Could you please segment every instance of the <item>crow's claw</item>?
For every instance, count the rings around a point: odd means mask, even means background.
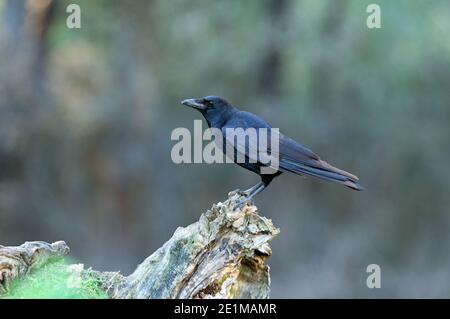
[[[242,208],[243,205],[251,202],[251,199],[249,198],[245,198],[241,200],[233,207],[233,210],[238,210],[236,209]]]
[[[241,196],[247,197],[249,196],[249,192],[247,191],[243,191],[239,189],[237,189],[232,191],[228,194],[231,196],[237,194]]]

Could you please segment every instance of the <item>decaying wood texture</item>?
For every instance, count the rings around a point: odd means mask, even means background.
[[[39,267],[45,264],[61,258],[69,253],[69,248],[62,240],[51,244],[39,241],[35,242],[27,242],[20,246],[16,247],[6,247],[0,246],[0,293],[5,292],[9,287],[11,280],[13,280],[24,276],[34,269]]]
[[[219,203],[203,214],[198,221],[184,228],[178,228],[170,239],[160,248],[142,262],[132,274],[124,276],[117,272],[100,272],[91,270],[79,273],[80,276],[93,276],[101,282],[101,288],[112,298],[268,298],[270,282],[269,267],[266,262],[271,253],[269,242],[279,233],[270,220],[257,214],[256,206],[248,204],[240,209],[233,209],[241,197],[238,193],[232,192],[224,203]],[[0,289],[7,290],[10,280],[24,276],[35,268],[68,254],[69,249],[63,241],[50,244],[42,242],[30,242],[18,247],[0,247]]]

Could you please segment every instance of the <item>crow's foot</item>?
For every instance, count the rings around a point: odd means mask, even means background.
[[[250,194],[249,190],[241,191],[243,190],[238,189],[231,191],[229,194],[229,196],[234,196],[232,195],[238,194],[239,196],[248,197]]]
[[[236,210],[241,208],[246,204],[251,204],[252,202],[250,197],[247,196],[243,199],[242,199],[239,201],[237,203],[233,208],[233,210]]]

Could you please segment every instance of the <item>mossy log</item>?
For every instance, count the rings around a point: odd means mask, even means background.
[[[132,274],[125,276],[117,272],[101,272],[90,269],[85,269],[83,265],[66,265],[64,272],[70,274],[60,284],[71,290],[75,285],[82,289],[85,282],[94,282],[106,297],[113,298],[268,298],[270,281],[269,266],[265,263],[272,252],[268,244],[279,232],[267,218],[258,215],[255,205],[248,204],[238,209],[234,209],[241,196],[236,192],[232,192],[224,203],[219,203],[203,214],[198,221],[184,228],[178,228],[170,239],[160,248],[142,262]],[[18,247],[0,247],[0,297],[7,297],[10,290],[20,289],[20,285],[15,288],[10,286],[11,281],[25,281],[35,270],[64,257],[69,253],[69,248],[63,241],[51,244],[40,242],[28,242]],[[51,277],[47,275],[40,277],[38,281]],[[55,271],[48,267],[49,271]]]

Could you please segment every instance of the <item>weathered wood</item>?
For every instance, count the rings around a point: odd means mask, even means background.
[[[0,293],[5,292],[9,287],[11,280],[24,276],[32,270],[41,266],[47,263],[61,258],[69,253],[69,248],[62,240],[51,244],[39,241],[35,242],[26,242],[20,246],[16,247],[8,247],[0,246]]]
[[[178,228],[170,239],[159,249],[143,261],[131,275],[124,276],[116,272],[101,272],[89,270],[79,276],[88,275],[100,280],[102,288],[112,298],[268,298],[270,279],[268,266],[265,262],[272,253],[268,243],[280,232],[267,218],[259,216],[254,205],[247,205],[240,209],[233,209],[241,197],[233,191],[225,202],[216,204],[201,216],[198,221],[184,228]],[[33,268],[54,258],[63,256],[68,253],[68,248],[62,241],[51,245],[39,242],[25,244],[19,247],[5,247],[0,249],[0,273],[7,273],[7,277],[12,279],[25,275]],[[5,285],[5,279],[0,284]]]

